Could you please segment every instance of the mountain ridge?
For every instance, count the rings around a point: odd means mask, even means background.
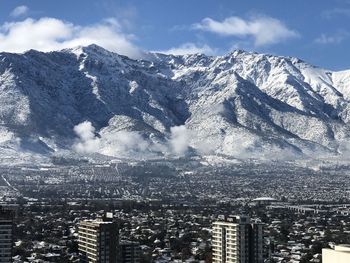
[[[315,67],[297,58],[268,55],[238,50],[222,56],[208,56],[200,54],[178,56],[153,53],[149,53],[146,60],[134,60],[106,50],[95,45],[45,53],[31,50],[22,54],[0,53],[0,112],[2,147],[47,155],[64,150],[73,151],[75,145],[84,139],[73,129],[78,125],[85,122],[91,123],[89,139],[98,143],[91,152],[113,156],[146,158],[150,156],[162,156],[190,154],[220,154],[236,157],[259,157],[270,158],[339,153],[347,147],[350,133],[350,70],[336,72]],[[173,150],[174,140],[185,148],[179,152]],[[173,127],[183,127],[175,133]]]

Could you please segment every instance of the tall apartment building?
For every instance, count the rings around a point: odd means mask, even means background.
[[[325,263],[349,263],[350,261],[350,245],[338,245],[333,248],[335,249],[330,249],[326,248],[322,249],[322,262]]]
[[[123,240],[121,241],[120,242],[119,248],[120,254],[120,263],[139,263],[140,261],[140,255],[141,253],[140,244],[137,242]]]
[[[259,223],[251,223],[250,218],[245,216],[236,216],[232,217],[224,218],[213,223],[212,241],[213,263],[263,263],[263,224]]]
[[[116,222],[108,221],[100,219],[101,220],[85,220],[80,222],[79,227],[79,252],[80,262],[103,263],[116,263],[118,255],[118,226]]]
[[[3,208],[1,206],[0,211],[0,261],[1,263],[5,262],[8,263],[12,262],[12,256],[13,240],[14,218],[14,212]]]

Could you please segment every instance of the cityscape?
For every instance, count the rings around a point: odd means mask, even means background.
[[[350,263],[350,0],[325,1],[237,0],[78,0],[0,0],[0,263]]]
[[[249,163],[225,163],[220,166],[210,167],[201,160],[173,160],[133,163],[104,163],[94,164],[11,167],[1,167],[1,185],[3,213],[12,230],[8,240],[14,239],[12,243],[7,243],[13,262],[247,262],[234,257],[241,257],[248,262],[322,262],[322,250],[329,249],[333,253],[338,245],[350,243],[350,180],[347,174],[349,165],[328,163],[310,168],[301,163],[263,163],[253,160]],[[232,247],[232,252],[242,251],[223,260],[221,236],[226,236],[225,242]],[[95,243],[104,237],[105,260],[95,258],[102,255]],[[101,233],[84,240],[90,228]],[[245,246],[238,243],[240,239],[229,239],[237,235],[246,240]],[[230,225],[244,225],[243,230],[239,228],[230,230]],[[257,230],[249,230],[248,225]],[[257,240],[252,245],[249,240]],[[86,258],[81,259],[84,251]],[[211,173],[215,170],[215,178]]]

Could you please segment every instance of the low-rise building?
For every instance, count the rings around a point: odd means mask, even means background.
[[[349,263],[350,261],[350,245],[338,245],[333,248],[335,249],[330,249],[326,248],[322,249],[322,262],[325,263]]]

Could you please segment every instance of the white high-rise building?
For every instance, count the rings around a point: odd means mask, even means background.
[[[263,224],[259,223],[251,223],[250,218],[246,216],[234,216],[219,220],[213,223],[212,243],[213,263],[263,263]]]
[[[350,245],[338,245],[333,248],[335,249],[328,249],[326,248],[322,249],[322,262],[325,263],[349,263],[350,261]]]
[[[101,220],[85,220],[80,222],[79,227],[79,250],[80,262],[93,263],[116,263],[118,255],[117,251],[118,243],[118,228],[116,222],[109,221],[105,221]]]

